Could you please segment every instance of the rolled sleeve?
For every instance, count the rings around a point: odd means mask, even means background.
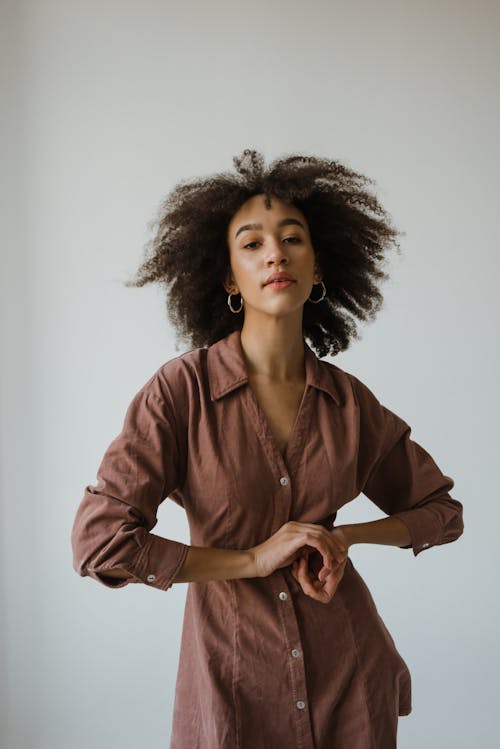
[[[187,554],[189,545],[151,533],[157,521],[157,510],[162,501],[180,485],[183,464],[181,443],[169,394],[162,387],[157,373],[135,395],[126,412],[121,431],[106,450],[97,472],[97,484],[86,486],[74,519],[71,535],[74,569],[81,576],[89,576],[108,587],[119,588],[131,583],[144,583],[162,590],[169,589]],[[105,574],[111,570],[123,573],[119,578]]]
[[[398,518],[407,526],[411,540],[410,544],[399,548],[413,550],[414,556],[431,547],[455,541],[463,532],[463,505],[449,494],[455,484],[453,479],[443,473],[431,455],[417,442],[411,438],[411,428],[406,421],[380,403],[374,395],[364,384],[356,381],[360,409],[361,441],[370,444],[362,446],[360,453],[364,458],[365,479],[362,485],[362,492],[389,516]]]

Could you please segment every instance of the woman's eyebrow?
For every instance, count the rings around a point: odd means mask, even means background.
[[[234,240],[242,232],[247,230],[258,229],[262,229],[262,224],[255,223],[251,224],[242,225],[235,233]],[[293,218],[285,218],[278,222],[277,226],[280,227],[291,224],[298,225],[302,227],[305,231],[305,227],[300,220]]]

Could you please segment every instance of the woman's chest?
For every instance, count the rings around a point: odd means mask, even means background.
[[[180,492],[188,516],[193,544],[238,548],[254,544],[266,538],[288,520],[319,522],[358,495],[357,452],[356,426],[327,394],[314,387],[297,387],[278,394],[252,387],[247,383],[215,401],[208,399],[190,408],[184,449],[185,477]]]
[[[296,383],[282,384],[274,384],[262,381],[256,378],[249,377],[250,387],[262,420],[266,422],[278,449],[283,458],[293,432],[304,395],[305,381]]]

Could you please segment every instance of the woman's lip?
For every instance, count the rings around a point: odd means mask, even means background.
[[[274,288],[274,289],[287,288],[295,282],[287,279],[282,281],[278,280],[272,281],[264,285],[266,286]]]

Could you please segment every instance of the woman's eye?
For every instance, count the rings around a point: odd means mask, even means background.
[[[299,242],[301,241],[300,237],[294,236],[284,237],[284,241],[290,240],[294,240],[294,242]],[[248,248],[258,243],[256,240],[245,245],[244,244],[244,248]]]

